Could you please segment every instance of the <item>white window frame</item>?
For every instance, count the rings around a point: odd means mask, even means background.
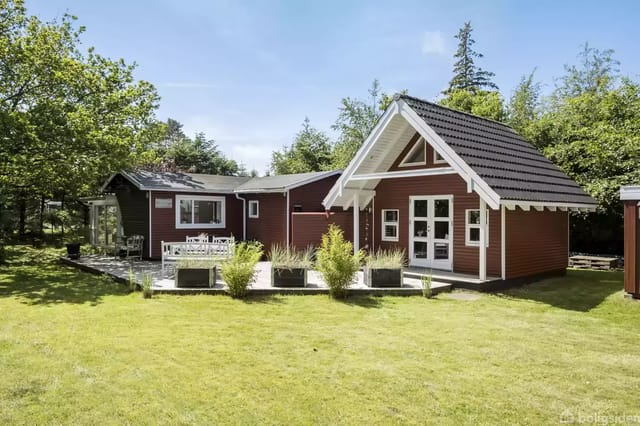
[[[480,230],[481,224],[473,224],[469,223],[470,212],[478,212],[480,215],[480,208],[476,209],[465,209],[465,245],[479,247],[480,245],[479,241],[474,241],[470,240],[470,229],[476,229]],[[486,247],[489,247],[489,215],[487,211],[486,218]]]
[[[426,140],[421,136],[414,144],[410,150],[405,156],[398,167],[406,167],[426,165],[427,163],[427,151],[426,146],[427,148]],[[420,149],[419,145],[422,145],[424,152],[424,160],[419,162],[407,162],[409,158],[413,156],[418,149]]]
[[[381,212],[381,240],[391,242],[398,242],[399,240],[400,218],[399,213],[399,209],[382,209]],[[394,226],[396,229],[396,237],[387,237],[385,232],[386,226]],[[397,221],[392,222],[386,221],[386,217],[385,212],[392,211],[396,212]]]
[[[259,200],[249,200],[248,205],[248,217],[251,218],[259,218]],[[255,209],[256,213],[255,214],[251,213],[253,212],[252,206],[255,205]]]
[[[225,228],[226,216],[226,203],[225,197],[213,196],[187,195],[176,195],[175,206],[175,225],[176,229],[214,229]],[[180,205],[183,200],[196,201],[208,201],[219,202],[221,205],[221,223],[199,223],[195,224],[193,223],[185,224],[180,222]],[[195,210],[192,207],[192,222]]]
[[[433,159],[433,164],[446,164],[446,160],[440,155],[440,159],[438,159],[439,154],[434,148],[433,151],[434,154]]]

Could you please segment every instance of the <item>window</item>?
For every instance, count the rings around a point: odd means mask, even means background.
[[[248,206],[249,210],[248,217],[251,218],[259,218],[259,201],[257,200],[250,200]]]
[[[426,145],[425,141],[421,136],[401,162],[400,167],[414,166],[419,165],[426,165]]]
[[[176,228],[224,228],[225,224],[225,197],[197,196],[176,196]]]
[[[466,226],[465,231],[466,235],[465,240],[465,244],[468,246],[479,246],[480,236],[480,209],[468,209],[465,214],[466,218]],[[489,215],[487,211],[486,219],[487,223],[486,230],[486,246],[489,247]]]
[[[382,212],[382,241],[398,241],[399,219],[399,210],[383,209]]]
[[[441,164],[446,163],[446,161],[434,148],[434,161],[433,159],[434,164]]]

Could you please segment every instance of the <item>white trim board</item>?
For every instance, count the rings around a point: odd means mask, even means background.
[[[509,210],[513,210],[519,206],[522,210],[529,211],[533,208],[534,210],[541,211],[545,208],[552,211],[558,209],[562,211],[570,210],[579,211],[595,211],[598,205],[594,204],[581,204],[573,203],[551,202],[525,201],[519,200],[503,200],[499,203]]]
[[[409,177],[430,176],[454,174],[458,173],[451,167],[438,167],[436,168],[429,168],[409,170],[401,170],[395,171],[374,173],[353,175],[347,179],[350,181],[372,180],[381,179],[398,178]]]

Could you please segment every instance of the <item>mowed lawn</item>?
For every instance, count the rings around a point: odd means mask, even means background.
[[[239,301],[223,296],[158,296],[145,301],[139,293],[129,294],[122,284],[57,265],[49,252],[38,252],[25,247],[10,248],[10,264],[0,269],[0,424],[72,423],[77,424],[200,424],[239,423],[300,424],[460,423],[515,424],[559,423],[567,409],[575,416],[640,415],[640,303],[622,298],[622,273],[570,271],[568,276],[493,295],[482,294],[478,300],[457,300],[446,294],[430,300],[419,297],[356,298],[337,302],[325,296],[280,296]]]

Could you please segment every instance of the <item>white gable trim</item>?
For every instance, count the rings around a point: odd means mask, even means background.
[[[455,174],[457,173],[452,167],[438,167],[436,168],[431,168],[407,170],[399,170],[395,171],[352,175],[349,179],[349,181],[353,181],[372,180],[394,178],[427,176],[442,175]]]
[[[425,165],[427,164],[427,155],[426,142],[423,137],[419,137],[417,141],[413,145],[400,163],[398,167],[407,167]],[[408,162],[408,159],[412,157],[416,151],[421,149],[423,152],[423,157],[424,157],[423,161],[415,162]]]
[[[404,100],[398,100],[400,113],[420,134],[443,158],[453,169],[457,171],[460,175],[492,209],[498,209],[500,205],[500,196],[474,171],[460,157]]]
[[[393,101],[379,120],[354,157],[322,202],[322,203],[327,210],[333,206],[337,198],[341,196],[349,177],[355,172],[372,148],[379,137],[385,130],[391,121],[399,112],[398,101]]]

